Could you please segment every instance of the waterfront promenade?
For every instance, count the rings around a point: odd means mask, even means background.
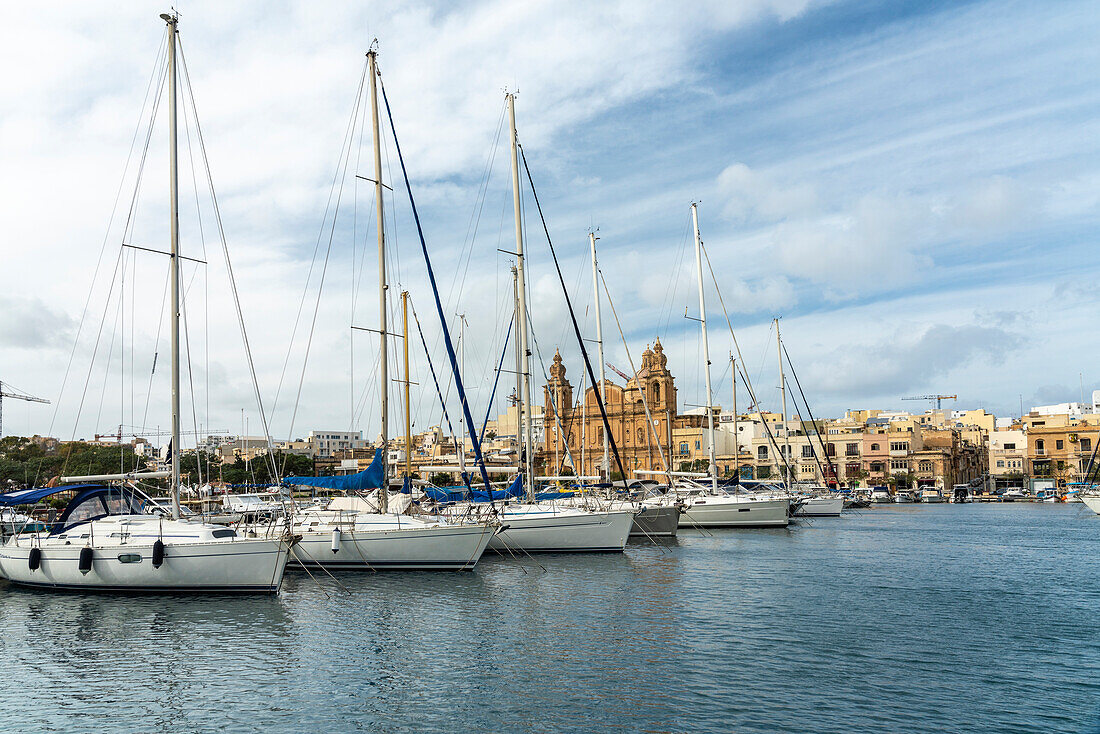
[[[40,594],[0,585],[0,651],[9,684],[0,691],[0,729],[7,731],[70,730],[111,732],[300,731],[403,731],[1016,732],[1076,732],[1095,722],[1100,643],[1093,622],[1099,601],[1100,519],[1081,504],[885,505],[828,519],[801,520],[786,530],[683,532],[667,549],[632,541],[624,555],[546,556],[525,560],[486,558],[472,574],[347,574],[315,581],[299,572],[288,575],[282,594],[272,598],[176,598]]]

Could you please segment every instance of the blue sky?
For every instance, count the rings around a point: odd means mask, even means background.
[[[300,379],[301,335],[282,369],[368,42],[380,38],[382,69],[449,311],[468,314],[467,368],[476,415],[484,415],[510,301],[507,250],[513,247],[506,147],[498,144],[475,239],[465,239],[497,131],[504,87],[516,89],[520,133],[575,303],[592,303],[586,231],[598,225],[601,264],[635,360],[646,343],[661,336],[684,403],[702,403],[701,372],[697,311],[687,205],[700,201],[701,230],[762,404],[777,407],[772,317],[780,316],[789,350],[816,415],[837,415],[849,408],[924,407],[899,398],[929,392],[958,393],[960,405],[1010,414],[1031,403],[1073,400],[1100,384],[1092,342],[1100,192],[1100,15],[1091,4],[760,1],[665,10],[661,5],[556,3],[238,5],[183,2],[181,27],[264,393],[269,405],[283,377],[274,433],[289,432],[288,392]],[[0,299],[0,379],[36,394],[57,398],[161,35],[155,12],[93,4],[74,11],[7,7],[1,12],[0,182],[7,201],[0,252],[12,277]],[[351,426],[377,432],[377,394],[369,378],[376,345],[356,335],[353,388],[348,324],[376,322],[372,244],[361,222],[373,206],[369,190],[349,184],[337,228],[294,433]],[[149,380],[164,264],[148,258],[134,264],[129,276],[144,301],[110,365],[103,354],[119,316],[107,325],[90,371],[95,331],[87,320],[59,408],[5,403],[5,432],[86,435],[144,412],[144,423],[167,424],[162,373]],[[212,266],[197,276],[193,313],[201,313],[200,289],[209,289],[209,368],[196,326],[193,360],[198,422],[236,430],[242,410],[257,420],[223,281]],[[576,385],[581,369],[534,209],[528,200],[529,272],[535,335],[546,360],[560,346]],[[437,333],[405,201],[398,198],[390,234],[394,290],[409,288],[434,345]],[[163,242],[164,147],[157,128],[135,221],[134,241]],[[716,402],[727,403],[730,339],[712,287],[707,290]],[[93,294],[93,313],[100,315],[120,236],[116,220]],[[627,356],[605,306],[607,358],[625,369]],[[439,420],[430,392],[414,398],[418,428]],[[414,378],[427,390],[426,363],[414,353]],[[184,247],[198,248],[195,223],[184,221]],[[85,381],[94,397],[76,415]],[[366,264],[355,290],[351,262]],[[581,312],[588,336],[594,329],[591,313]],[[116,389],[132,374],[141,387]]]

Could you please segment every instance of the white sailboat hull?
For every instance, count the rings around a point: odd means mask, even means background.
[[[1100,495],[1079,495],[1080,501],[1096,514],[1100,515]]]
[[[20,536],[0,547],[0,576],[16,584],[43,588],[94,591],[240,593],[276,593],[280,587],[291,543],[280,538],[242,538],[226,542],[166,543],[164,562],[156,569],[152,563],[154,541],[92,547],[92,566],[86,574],[80,571],[80,554],[85,545],[75,542],[69,545],[50,540],[38,541],[29,536]],[[40,566],[34,570],[29,567],[32,548],[40,548]]]
[[[756,498],[749,496],[725,495],[709,495],[690,499],[686,503],[678,523],[681,528],[702,527],[786,527],[789,523],[789,513],[790,501],[785,498]]]
[[[408,529],[368,530],[345,527],[341,529],[337,551],[333,551],[333,527],[329,526],[322,530],[294,530],[303,537],[294,550],[294,564],[309,568],[322,567],[327,569],[366,570],[473,570],[496,531],[496,526],[486,524],[430,525]]]
[[[535,504],[506,506],[500,510],[501,531],[490,540],[488,549],[504,554],[520,551],[531,553],[540,552],[620,552],[624,549],[632,527],[635,511],[631,510],[594,512]]]
[[[796,516],[815,517],[840,517],[844,506],[844,498],[839,497],[811,497],[803,504],[796,513]]]

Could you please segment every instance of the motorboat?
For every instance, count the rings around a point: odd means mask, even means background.
[[[921,503],[945,503],[946,501],[942,491],[936,487],[926,487],[921,490],[919,497]]]
[[[1030,501],[1032,497],[1023,487],[1018,487],[1009,489],[1002,493],[1001,498],[1002,502]]]
[[[871,489],[870,498],[870,504],[889,504],[894,502],[894,498],[890,493],[888,488],[884,486],[876,486]]]
[[[895,503],[913,503],[918,501],[911,491],[899,489],[895,492],[894,499]]]
[[[15,533],[0,548],[0,575],[15,584],[34,587],[98,591],[191,592],[236,593],[248,592],[277,593],[295,538],[271,526],[235,529],[215,524],[176,519],[163,507],[136,488],[90,484],[26,490],[0,495],[0,503],[8,507],[32,503],[66,490],[76,493],[49,531]]]

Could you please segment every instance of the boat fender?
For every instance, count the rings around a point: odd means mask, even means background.
[[[85,546],[80,551],[78,563],[78,570],[84,575],[90,572],[92,568],[93,552],[91,547]]]
[[[159,568],[163,563],[165,555],[165,548],[163,540],[159,539],[153,544],[152,557],[152,566],[155,568]]]
[[[498,534],[502,533],[508,530],[510,526],[507,524],[503,524],[498,528],[497,533]]]
[[[333,555],[339,552],[341,545],[341,530],[338,528],[334,528],[332,532],[331,543],[331,548]]]
[[[40,547],[35,547],[30,549],[28,561],[29,570],[34,571],[39,569],[41,564],[41,557],[42,555]]]

